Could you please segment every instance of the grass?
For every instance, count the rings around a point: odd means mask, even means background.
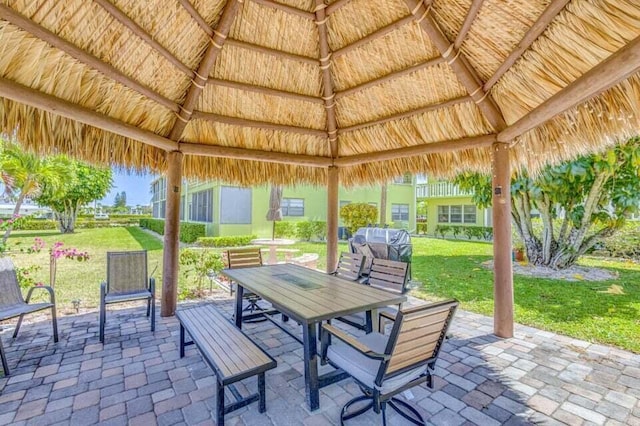
[[[640,264],[596,258],[584,258],[582,265],[608,269],[619,273],[618,279],[598,283],[582,281],[574,282],[518,276],[514,276],[515,308],[515,319],[519,323],[581,339],[615,346],[640,353]],[[145,249],[149,251],[149,270],[154,272],[159,288],[162,277],[162,245],[159,240],[136,227],[129,228],[117,227],[111,228],[78,230],[75,234],[62,235],[54,231],[28,232],[13,232],[10,242],[26,248],[31,245],[35,236],[41,236],[48,246],[59,240],[67,246],[89,251],[91,258],[87,263],[63,259],[59,261],[56,294],[62,312],[72,312],[72,300],[80,298],[82,308],[95,308],[98,304],[100,283],[106,276],[106,250],[134,250]],[[487,315],[493,314],[493,272],[482,267],[482,263],[492,258],[492,245],[484,242],[454,241],[426,238],[413,238],[413,279],[423,284],[412,292],[417,297],[432,300],[454,297],[460,301],[463,309]],[[14,257],[18,266],[41,265],[42,269],[35,275],[38,281],[48,281],[48,260],[46,250],[36,255],[18,254]],[[318,269],[324,269],[326,264],[326,244],[299,242],[289,248],[299,249],[301,253],[319,253]],[[339,250],[347,250],[347,243],[340,243]],[[181,287],[189,284],[181,277]],[[618,285],[617,291],[609,291]]]

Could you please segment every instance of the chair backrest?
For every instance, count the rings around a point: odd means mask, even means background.
[[[10,258],[6,257],[0,257],[0,310],[4,307],[12,306],[25,303],[19,286],[14,266]]]
[[[389,360],[382,363],[376,380],[379,386],[385,378],[394,376],[423,365],[433,368],[454,315],[458,302],[454,299],[400,310],[397,315],[385,351],[386,355],[391,355]]]
[[[359,253],[354,253],[342,252],[338,264],[335,275],[342,278],[355,281],[360,278],[362,270],[365,260],[365,256]]]
[[[229,269],[245,268],[263,266],[260,248],[228,249],[226,255]]]
[[[407,289],[408,277],[408,263],[375,258],[372,264],[371,271],[369,275],[368,284],[377,288],[398,293],[405,293]]]
[[[147,251],[124,251],[122,252],[107,252],[107,293],[129,293],[148,289],[147,260]]]

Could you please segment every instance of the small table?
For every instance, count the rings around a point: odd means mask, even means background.
[[[267,245],[269,248],[269,257],[267,263],[272,265],[277,264],[277,247],[280,246],[292,245],[295,244],[295,240],[285,239],[274,239],[265,238],[261,239],[255,239],[251,241],[251,244],[258,245]]]
[[[316,328],[323,321],[363,311],[373,311],[386,306],[399,304],[406,301],[406,296],[396,294],[370,287],[365,287],[357,283],[292,264],[281,264],[259,267],[236,269],[225,269],[221,273],[237,283],[235,321],[238,328],[242,328],[242,305],[244,288],[258,295],[269,302],[284,315],[293,318],[303,326],[303,335],[305,386],[307,403],[311,411],[319,409],[319,389],[347,377],[345,373],[339,370],[318,377]]]

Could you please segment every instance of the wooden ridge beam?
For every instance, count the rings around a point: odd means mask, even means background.
[[[177,118],[168,138],[178,141],[191,117],[196,104],[208,79],[217,57],[222,48],[230,30],[233,22],[243,0],[229,0],[225,6],[220,19],[216,27],[213,31],[213,36],[209,42],[205,53],[200,63],[193,79],[187,92],[185,100],[178,113]]]
[[[354,93],[386,82],[418,71],[444,62],[443,57],[436,57],[423,62],[398,71],[393,72],[378,78],[360,84],[336,93],[336,100]]]
[[[429,143],[394,149],[385,151],[360,154],[336,158],[333,163],[338,167],[353,166],[368,163],[430,154],[463,150],[470,149],[474,149],[490,147],[496,140],[496,134],[478,136],[440,142]]]
[[[473,0],[471,5],[468,11],[462,26],[454,42],[454,47],[458,50],[463,43],[465,38],[477,16],[477,15],[483,4],[484,0]]]
[[[352,0],[337,0],[332,3],[328,5],[325,11],[327,16],[333,13],[345,5]]]
[[[326,138],[327,132],[323,130],[287,125],[279,124],[263,121],[253,120],[227,116],[218,114],[199,111],[193,111],[192,119],[202,120],[215,122],[232,125],[256,128],[267,130],[273,130],[297,133]]]
[[[329,151],[332,158],[338,157],[338,128],[335,108],[336,106],[334,82],[331,73],[331,68],[333,63],[331,59],[332,53],[329,47],[328,38],[327,17],[325,11],[325,5],[323,0],[315,0],[316,7],[315,18],[315,22],[318,28],[319,38],[320,57],[319,62],[323,80],[323,95],[322,99],[324,100],[327,119],[327,133],[329,145]]]
[[[179,147],[181,152],[190,155],[215,157],[245,160],[250,160],[273,163],[294,165],[297,166],[322,167],[328,167],[332,164],[332,160],[328,157],[319,157],[300,154],[295,154],[272,151],[253,150],[240,148],[209,145],[207,144],[197,144],[184,142],[180,142]]]
[[[62,51],[85,65],[98,71],[107,77],[175,112],[179,111],[179,107],[177,103],[165,97],[127,76],[109,64],[104,62],[34,22],[5,5],[0,4],[0,19],[5,20],[27,32],[39,39]]]
[[[558,92],[501,132],[498,136],[498,141],[509,142],[526,132],[540,125],[573,107],[582,103],[612,87],[636,73],[640,72],[640,35],[625,46]]]
[[[0,97],[5,98],[67,118],[129,138],[140,141],[148,145],[168,151],[178,149],[177,143],[154,133],[137,127],[87,108],[17,83],[7,79],[0,77]]]
[[[380,38],[397,29],[415,20],[417,18],[412,15],[408,15],[394,22],[371,33],[366,36],[333,52],[333,56],[338,57],[343,55],[355,49],[376,39]]]
[[[404,0],[409,9],[415,16],[419,17],[418,21],[423,30],[429,37],[443,57],[447,62],[462,84],[478,106],[487,120],[496,132],[503,130],[507,125],[501,112],[493,100],[489,92],[485,92],[475,70],[471,66],[459,49],[456,49],[454,45],[446,37],[430,12],[431,5],[427,6],[420,0]]]
[[[338,134],[342,134],[348,132],[358,130],[364,128],[410,117],[431,111],[463,103],[473,101],[469,95],[449,100],[436,104],[434,104],[408,111],[391,115],[378,119],[345,127],[339,129]]]
[[[117,7],[108,0],[93,0],[109,13],[113,18],[131,31],[137,36],[159,53],[186,75],[190,78],[194,78],[195,74],[190,68],[174,56],[171,52],[158,42],[146,31]]]
[[[299,16],[311,20],[315,19],[314,13],[303,10],[295,7],[269,0],[250,0],[255,3],[291,14]]]
[[[563,9],[570,0],[552,0],[551,2],[537,20],[525,34],[523,38],[496,71],[488,80],[484,85],[484,90],[487,91],[497,83],[497,82],[511,67],[533,43],[547,28],[548,26]]]
[[[242,83],[226,80],[217,79],[213,78],[209,78],[207,82],[209,84],[257,93],[274,96],[283,97],[305,102],[324,104],[324,102],[321,98],[307,95],[275,89],[250,84]]]
[[[270,48],[246,42],[234,39],[227,39],[226,43],[232,46],[254,51],[276,57],[305,63],[316,66],[318,65],[318,59]]]

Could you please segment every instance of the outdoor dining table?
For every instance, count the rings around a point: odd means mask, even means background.
[[[322,321],[360,312],[371,311],[374,316],[378,308],[399,304],[407,300],[405,296],[369,287],[328,274],[292,264],[279,264],[259,267],[236,269],[226,269],[221,272],[237,284],[235,318],[236,327],[241,328],[243,312],[243,293],[245,288],[272,304],[274,308],[285,316],[293,319],[302,325],[306,400],[310,410],[319,409],[319,389],[348,377],[345,372],[338,370],[318,376],[317,336],[316,331]]]

